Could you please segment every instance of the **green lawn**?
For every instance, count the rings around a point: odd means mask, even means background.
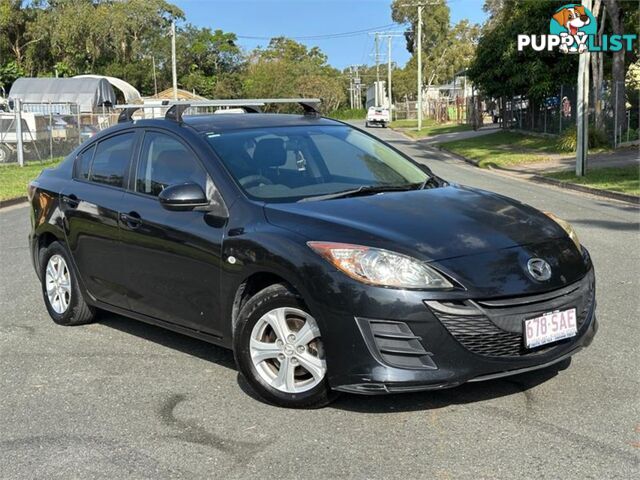
[[[43,169],[56,166],[63,158],[58,158],[51,161],[37,162],[30,163],[22,167],[15,163],[14,164],[0,165],[0,200],[5,200],[18,197],[25,196],[28,182],[36,177]]]
[[[417,130],[417,120],[397,120],[390,123],[390,127],[393,128],[401,129],[404,134],[417,139],[429,137],[437,135],[471,130],[472,129],[471,125],[451,123],[441,124],[429,119],[424,119],[422,130]]]
[[[583,177],[576,177],[574,172],[570,171],[564,172],[553,172],[544,175],[548,177],[563,181],[588,186],[594,188],[609,190],[633,195],[640,196],[640,170],[635,166],[618,168],[601,168],[588,171],[587,175]]]
[[[341,109],[330,112],[326,115],[329,119],[330,118],[341,120],[360,120],[365,119],[367,112],[365,109]]]
[[[478,162],[480,167],[499,166],[505,166],[523,163],[541,162],[550,160],[550,154],[557,154],[566,155],[566,153],[559,150],[554,139],[529,135],[513,132],[498,132],[463,140],[447,142],[439,144],[444,149]]]

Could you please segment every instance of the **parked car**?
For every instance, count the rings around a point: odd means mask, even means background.
[[[502,377],[559,364],[590,344],[596,332],[594,269],[588,252],[567,222],[495,193],[449,183],[390,145],[348,124],[312,114],[300,115],[255,113],[183,117],[170,109],[166,119],[124,121],[93,136],[55,168],[45,170],[29,187],[32,225],[29,240],[32,261],[41,282],[44,303],[53,321],[64,326],[91,322],[100,308],[233,349],[240,373],[264,400],[284,407],[316,407],[328,404],[338,392],[377,394],[447,388],[465,383]]]
[[[386,107],[377,106],[373,106],[368,109],[367,114],[365,125],[367,127],[374,125],[379,125],[385,128],[390,121],[390,110]]]

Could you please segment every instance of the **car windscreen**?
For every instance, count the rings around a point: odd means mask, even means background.
[[[398,153],[381,142],[348,126],[302,126],[259,128],[207,133],[206,138],[239,185],[249,197],[270,202],[282,202],[297,201],[305,198],[341,192],[362,187],[422,185],[429,177],[427,173]]]

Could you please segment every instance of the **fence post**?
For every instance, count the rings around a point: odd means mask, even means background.
[[[563,85],[561,85],[559,101],[559,132],[557,133],[561,134],[562,132],[562,118],[564,113],[563,110]]]
[[[52,105],[50,100],[49,103],[49,136],[50,156],[50,160],[54,159],[53,158],[53,124]]]
[[[21,109],[22,107],[20,99],[16,99],[15,102],[16,130],[16,135],[17,145],[16,143],[17,151],[17,159],[18,163],[22,168],[24,165],[23,138]]]
[[[615,93],[614,108],[614,149],[618,148],[617,147],[617,143],[618,127],[617,123],[618,115],[617,117],[618,97],[618,82],[614,82]]]
[[[78,140],[78,145],[82,144],[81,129],[81,121],[80,104],[76,104],[77,112],[77,120]]]

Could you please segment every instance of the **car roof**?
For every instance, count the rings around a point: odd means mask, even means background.
[[[318,125],[322,126],[335,125],[343,125],[342,123],[328,118],[311,115],[287,114],[253,113],[230,113],[226,114],[186,116],[183,118],[184,122],[200,132],[218,132],[228,130],[232,130],[256,128]]]

